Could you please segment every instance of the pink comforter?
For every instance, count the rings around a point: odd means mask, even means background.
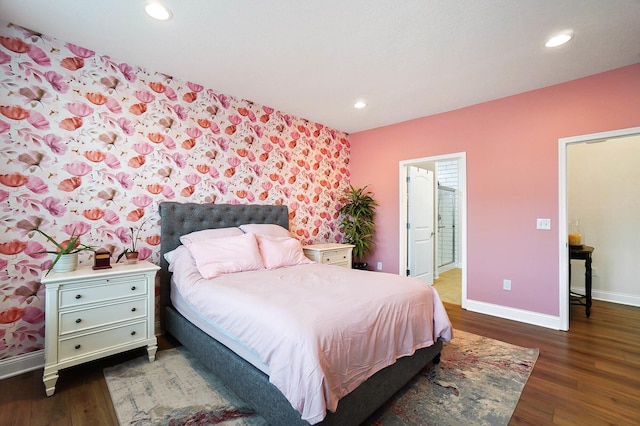
[[[335,411],[339,400],[371,376],[401,357],[411,355],[418,349],[432,345],[438,338],[447,341],[452,338],[452,327],[436,290],[419,280],[386,273],[360,271],[320,264],[308,264],[278,269],[235,273],[207,280],[201,276],[193,263],[187,250],[177,249],[187,255],[180,260],[175,255],[172,264],[174,279],[184,298],[198,310],[251,348],[268,365],[270,380],[301,414],[303,419],[312,424],[322,421],[328,410]]]

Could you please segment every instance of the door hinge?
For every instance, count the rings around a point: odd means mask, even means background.
[[[410,229],[411,227],[410,223],[406,223],[406,229]]]
[[[410,271],[408,268],[406,271],[406,276],[410,276]]]

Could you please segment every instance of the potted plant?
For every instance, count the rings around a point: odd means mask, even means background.
[[[352,262],[353,268],[366,270],[368,265],[363,260],[369,253],[373,245],[373,234],[375,225],[374,221],[376,202],[373,198],[371,192],[366,190],[367,186],[360,188],[354,188],[351,184],[342,200],[343,204],[339,211],[343,218],[340,224],[340,229],[345,235],[344,241],[349,244],[355,245],[352,252],[354,262]]]
[[[130,227],[131,239],[131,248],[125,248],[121,254],[117,258],[116,263],[120,261],[124,256],[128,263],[136,263],[138,259],[139,254],[136,247],[137,240],[139,239],[139,234],[143,225],[146,221],[145,220],[138,228],[136,232],[133,227]]]
[[[38,253],[47,253],[56,255],[48,270],[46,276],[52,269],[56,272],[69,272],[77,269],[78,259],[78,252],[88,250],[93,252],[94,248],[81,243],[80,240],[80,235],[75,235],[75,227],[71,234],[70,238],[59,243],[53,239],[53,238],[37,227],[33,228],[33,230],[39,233],[56,246],[56,251],[43,251]]]

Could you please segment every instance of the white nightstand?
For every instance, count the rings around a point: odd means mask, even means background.
[[[72,272],[60,273],[51,272],[40,280],[46,286],[45,327],[45,365],[43,379],[47,396],[53,395],[58,377],[58,370],[114,354],[147,345],[149,361],[154,361],[157,348],[157,340],[154,334],[155,275],[159,267],[146,261],[141,261],[135,264],[115,264],[111,269],[93,270],[91,266],[81,267]]]
[[[355,245],[332,243],[323,243],[324,244],[303,245],[303,250],[306,257],[318,263],[328,264],[350,268],[352,267],[352,250]]]

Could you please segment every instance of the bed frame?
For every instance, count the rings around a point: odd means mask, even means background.
[[[234,205],[163,202],[159,205],[161,220],[161,247],[160,312],[162,329],[176,338],[210,370],[272,425],[308,425],[279,390],[269,382],[268,376],[192,324],[173,308],[170,299],[170,283],[171,275],[163,255],[180,245],[179,236],[202,229],[232,227],[248,223],[268,223],[280,225],[289,229],[288,207],[279,205]],[[320,425],[359,425],[378,409],[397,391],[430,362],[438,362],[443,343],[437,342],[432,346],[418,350],[413,356],[400,358],[396,363],[380,371],[340,400],[336,413],[329,412]]]

